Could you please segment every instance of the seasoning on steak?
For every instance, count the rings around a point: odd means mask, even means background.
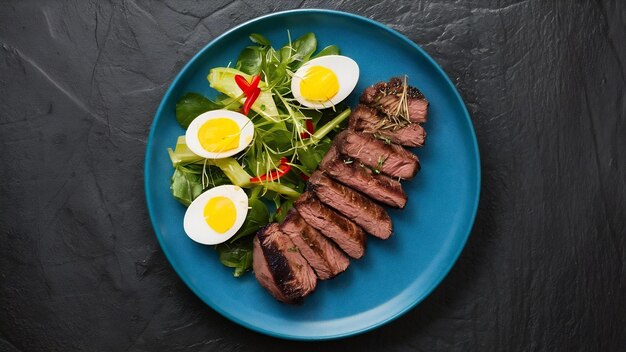
[[[342,155],[338,152],[334,143],[320,164],[320,170],[335,180],[347,186],[358,190],[375,200],[395,208],[404,208],[408,198],[402,189],[400,182],[385,175],[375,174],[368,168],[360,165],[359,162]]]
[[[304,297],[311,293],[316,288],[317,278],[312,269],[288,236],[281,232],[277,223],[271,223],[258,232],[255,239],[255,248],[253,252],[253,263],[256,277],[260,284],[271,292],[277,300],[286,303],[301,303]]]
[[[308,186],[323,203],[333,208],[360,226],[367,232],[381,239],[386,239],[392,234],[392,224],[391,219],[386,211],[379,205],[374,202],[369,198],[350,188],[336,182],[326,176],[322,172],[316,171],[308,180]]]
[[[337,146],[340,153],[356,159],[377,172],[381,172],[392,177],[398,177],[406,179],[414,177],[420,167],[417,156],[400,146],[393,144],[388,144],[370,135],[347,130],[342,132],[335,137],[334,142]]]
[[[380,82],[366,88],[360,99],[361,103],[378,108],[390,117],[401,116],[412,122],[422,123],[427,121],[427,116],[429,103],[421,92],[417,88],[406,85],[404,80],[396,77],[387,82]]]
[[[296,209],[292,208],[283,221],[280,226],[281,231],[289,236],[297,247],[304,258],[305,258],[316,273],[318,278],[322,280],[331,278],[341,273],[346,270],[350,263],[348,257],[330,240],[305,222]]]
[[[317,229],[323,234],[334,241],[343,251],[351,257],[357,259],[363,256],[365,251],[366,237],[362,229],[350,220],[339,214],[323,204],[310,192],[305,192],[295,201],[294,205],[299,213],[309,225]]]
[[[377,110],[360,103],[351,114],[349,120],[349,128],[353,130],[373,135],[390,142],[409,147],[419,147],[423,146],[426,138],[426,133],[423,127],[417,123],[410,123],[399,125],[388,119],[381,113]]]

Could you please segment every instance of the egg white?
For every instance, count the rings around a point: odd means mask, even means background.
[[[228,157],[238,153],[247,147],[253,139],[254,133],[254,125],[248,117],[240,113],[228,110],[213,110],[202,114],[195,118],[190,124],[185,135],[186,144],[192,152],[202,157],[210,159],[219,159]],[[240,130],[239,143],[238,147],[234,149],[222,152],[210,152],[203,148],[198,137],[198,132],[201,126],[208,121],[216,118],[227,118],[232,120],[238,125]]]
[[[355,87],[359,78],[359,67],[357,63],[349,57],[338,55],[327,55],[308,61],[295,72],[292,78],[291,87],[294,98],[302,105],[310,108],[319,109],[324,109],[336,105],[348,97]],[[337,77],[339,85],[339,89],[336,95],[326,102],[311,101],[301,96],[300,83],[305,76],[309,68],[314,66],[322,66],[327,68],[334,72]]]
[[[188,208],[184,217],[184,232],[193,240],[201,244],[212,245],[222,243],[230,239],[242,226],[245,220],[248,210],[248,197],[241,187],[230,185],[222,185],[210,189],[203,193],[194,200]],[[219,196],[223,196],[232,200],[235,205],[236,211],[236,219],[233,225],[229,230],[222,234],[218,233],[211,228],[205,220],[204,215],[204,209],[208,201],[213,198]]]

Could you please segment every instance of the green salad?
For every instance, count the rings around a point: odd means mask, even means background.
[[[265,36],[256,33],[250,35],[251,45],[243,48],[234,65],[212,68],[207,77],[208,83],[216,92],[214,99],[191,91],[182,96],[176,106],[176,120],[188,133],[178,138],[174,148],[167,148],[174,168],[170,188],[174,198],[188,208],[185,218],[185,231],[195,241],[206,244],[214,244],[222,264],[234,269],[233,275],[238,278],[252,267],[252,241],[255,233],[269,223],[282,221],[293,202],[304,190],[306,181],[330,148],[332,137],[343,128],[351,111],[331,98],[344,94],[342,100],[353,90],[358,78],[358,65],[350,83],[345,83],[343,66],[333,67],[335,58],[353,60],[339,55],[339,47],[331,45],[317,51],[317,39],[313,33],[308,33],[293,41],[287,31],[287,43],[276,49]],[[234,186],[235,192],[245,192],[248,208],[240,211],[233,206],[234,198],[223,192],[217,192],[218,187]],[[187,218],[193,207],[200,229],[192,230]],[[197,206],[193,204],[201,195],[213,192],[217,195]],[[207,232],[216,232],[217,240],[204,240]],[[299,79],[297,96],[293,91],[293,79]],[[308,71],[301,73],[301,69],[319,59],[320,64],[309,65]],[[253,131],[244,141],[243,131],[247,128]],[[244,122],[238,123],[236,117],[241,115]]]

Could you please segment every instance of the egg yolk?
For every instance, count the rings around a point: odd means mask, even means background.
[[[300,89],[302,97],[310,101],[321,102],[325,102],[329,100],[337,94],[339,90],[339,83],[336,74],[331,70],[322,66],[312,66],[307,72],[300,83]]]
[[[237,123],[231,119],[227,118],[216,118],[207,121],[198,129],[198,138],[201,145],[206,151],[215,153],[228,151],[237,148],[239,145],[239,137],[241,132]]]
[[[219,196],[210,199],[206,204],[204,210],[204,218],[208,225],[215,231],[220,234],[222,234],[229,230],[234,225],[236,218],[236,207],[232,200],[223,196]]]

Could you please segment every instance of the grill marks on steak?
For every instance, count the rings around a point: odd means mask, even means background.
[[[317,170],[309,179],[309,187],[323,203],[336,210],[360,226],[367,232],[381,239],[386,239],[392,234],[392,222],[387,212],[379,205],[374,202],[369,198],[350,188],[336,182],[326,176],[321,172]]]
[[[336,146],[333,145],[321,163],[319,168],[327,175],[339,182],[349,187],[356,189],[374,199],[389,206],[396,208],[404,208],[407,201],[407,197],[401,186],[400,182],[385,175],[379,174],[375,174],[368,168],[360,164],[360,163],[338,153]]]
[[[253,250],[253,263],[259,262],[255,268],[255,274],[259,282],[272,293],[277,300],[287,303],[300,303],[304,297],[311,293],[316,288],[317,278],[314,272],[292,241],[290,237],[281,232],[277,223],[271,223],[257,233],[256,238],[260,251],[257,249]]]
[[[347,254],[352,258],[359,259],[365,253],[366,237],[362,229],[350,220],[339,214],[323,204],[310,192],[304,192],[294,204],[298,212],[305,220],[310,225],[332,240]]]
[[[393,143],[408,147],[420,147],[424,145],[426,137],[426,133],[423,127],[417,123],[411,123],[403,125],[395,125],[387,119],[376,109],[360,104],[359,104],[351,114],[349,120],[349,128],[355,131],[376,135],[381,139],[386,139]]]
[[[323,235],[317,230],[306,223],[297,210],[292,208],[280,226],[281,231],[288,235],[312,268],[314,269],[319,279],[323,280],[331,278],[345,271],[349,265],[349,259],[334,243]]]
[[[355,158],[365,165],[373,169],[393,177],[398,177],[408,179],[413,178],[420,168],[418,157],[397,144],[388,144],[370,135],[364,134],[357,132],[346,130],[337,135],[334,142],[338,147],[339,152],[353,158]]]

